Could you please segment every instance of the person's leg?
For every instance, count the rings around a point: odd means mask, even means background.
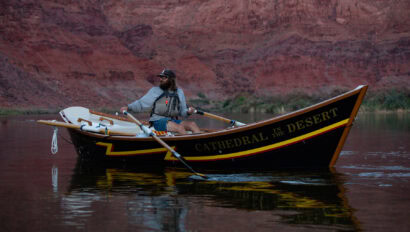
[[[201,132],[199,128],[195,122],[191,121],[182,121],[181,124],[184,128],[185,130],[189,130],[193,132],[194,133],[199,133]]]
[[[171,120],[168,118],[164,118],[153,122],[154,128],[158,131],[165,131],[176,132],[180,134],[186,134],[188,130],[193,132],[194,133],[200,133],[200,130],[196,123],[191,121]]]
[[[152,123],[156,131],[167,131],[167,124],[168,120],[171,120],[168,118],[164,118],[154,121],[152,121]]]
[[[187,133],[183,125],[173,121],[168,121],[167,126],[167,131],[174,132],[176,132],[180,134],[185,134]]]

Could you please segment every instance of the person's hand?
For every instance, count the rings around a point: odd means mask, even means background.
[[[128,107],[126,105],[125,107],[121,107],[120,110],[121,113],[125,112],[123,111],[128,111]]]
[[[196,109],[192,107],[189,107],[188,110],[188,114],[191,115],[196,111]]]

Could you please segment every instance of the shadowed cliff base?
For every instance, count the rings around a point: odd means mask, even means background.
[[[263,97],[258,97],[247,94],[240,94],[233,98],[221,101],[214,101],[207,99],[206,95],[202,94],[199,94],[197,99],[190,100],[190,102],[193,106],[218,112],[234,112],[249,113],[256,112],[277,114],[281,114],[297,110],[320,102],[345,92],[348,91],[345,89],[334,89],[329,93],[308,94],[303,92],[297,92],[285,95],[279,95]],[[410,94],[408,91],[400,89],[390,89],[392,90],[382,92],[370,90],[365,97],[361,107],[361,111],[371,112],[386,111],[393,111],[410,110]]]
[[[335,89],[329,94],[308,94],[301,92],[296,92],[286,95],[269,96],[265,97],[258,97],[247,94],[240,94],[232,98],[220,101],[208,99],[204,93],[199,93],[196,98],[188,99],[188,105],[210,112],[254,113],[255,112],[277,115],[295,111],[333,97],[347,91],[343,89]],[[410,110],[410,93],[399,89],[393,89],[385,92],[369,91],[365,97],[360,110],[362,112],[397,112]],[[21,108],[17,107],[13,108],[0,108],[0,115],[21,115],[56,114],[62,109],[70,106],[59,108]],[[101,107],[88,107],[88,108],[102,112],[114,114],[118,112],[119,108],[99,106]]]

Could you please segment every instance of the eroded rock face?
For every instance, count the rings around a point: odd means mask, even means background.
[[[104,1],[35,0],[17,1],[10,0],[0,2],[0,107],[27,107],[32,106],[53,108],[77,105],[92,107],[115,107],[123,105],[143,95],[153,84],[157,84],[156,74],[166,67],[176,70],[178,83],[189,97],[195,97],[201,93],[212,99],[222,99],[244,93],[255,95],[285,94],[295,90],[311,93],[336,88],[351,88],[361,84],[369,84],[372,91],[399,87],[409,89],[410,81],[410,2],[405,0],[281,0],[227,1],[213,0],[203,1],[196,0]]]

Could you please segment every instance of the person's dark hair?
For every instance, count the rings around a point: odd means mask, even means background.
[[[169,83],[170,81],[170,85],[169,89],[172,91],[176,91],[177,90],[176,79],[174,78],[168,78]]]

